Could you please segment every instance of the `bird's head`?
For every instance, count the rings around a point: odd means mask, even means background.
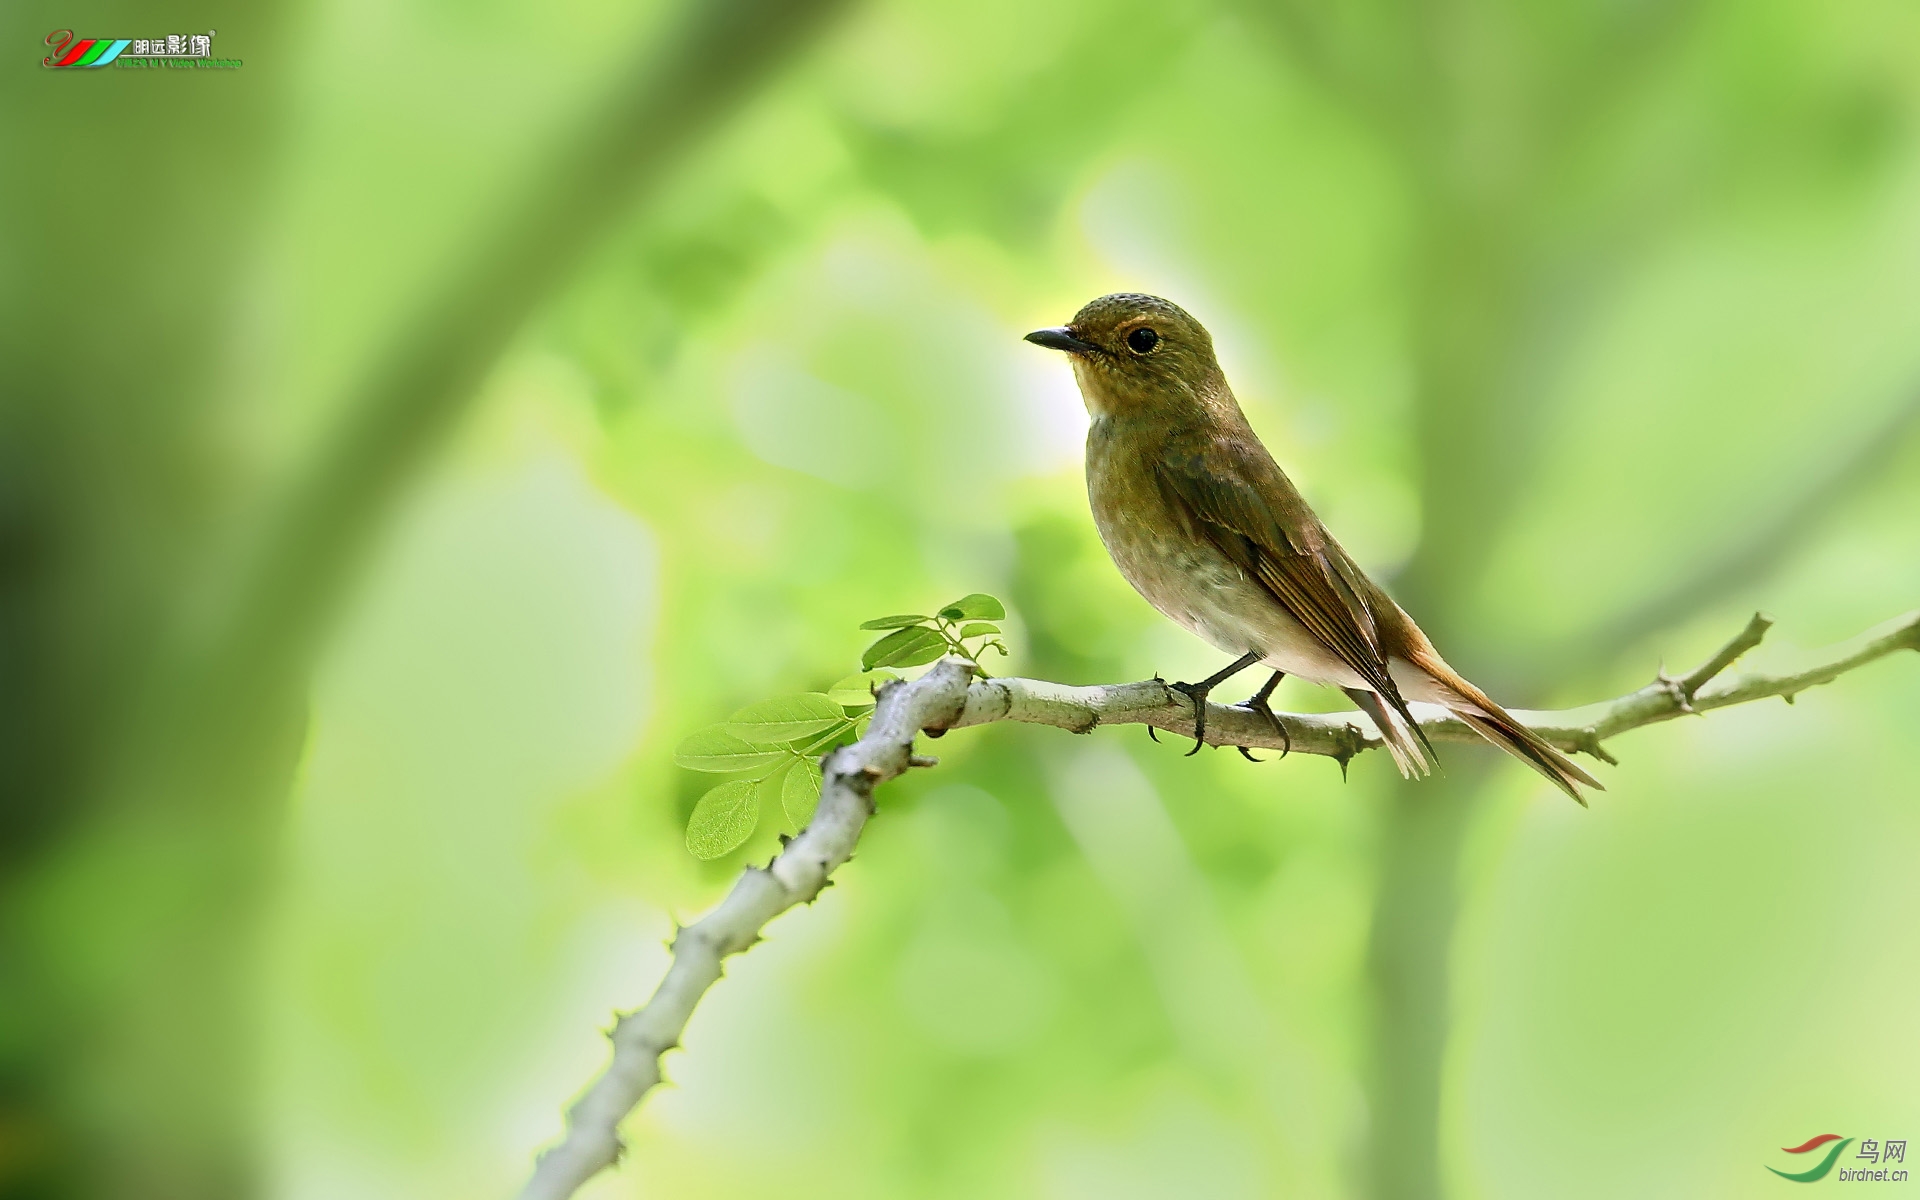
[[[1085,403],[1093,417],[1168,415],[1195,405],[1206,405],[1215,394],[1226,391],[1209,334],[1191,315],[1167,300],[1145,294],[1119,293],[1100,297],[1086,304],[1066,326],[1038,330],[1025,336],[1028,342],[1069,353]]]

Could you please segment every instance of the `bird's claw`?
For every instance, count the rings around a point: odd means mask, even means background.
[[[1282,758],[1287,756],[1291,749],[1290,733],[1284,723],[1264,700],[1257,697],[1231,707],[1250,712],[1265,718],[1282,742]]]
[[[1194,756],[1205,743],[1207,697],[1211,689],[1209,687],[1187,683],[1174,683],[1167,686],[1184,695],[1191,701],[1194,711],[1194,731],[1195,743],[1185,756]]]

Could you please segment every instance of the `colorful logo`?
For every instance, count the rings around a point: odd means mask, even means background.
[[[51,32],[43,41],[53,49],[53,53],[43,58],[43,66],[49,68],[95,68],[108,66],[125,56],[130,61],[121,65],[146,65],[141,60],[210,60],[213,30],[205,34],[185,35],[176,34],[158,38],[129,39],[117,38],[76,38],[71,28]]]
[[[1797,1172],[1782,1171],[1770,1166],[1766,1168],[1782,1178],[1797,1182],[1810,1183],[1820,1180],[1830,1173],[1840,1155],[1852,1139],[1829,1133],[1816,1136],[1796,1147],[1782,1148],[1785,1153],[1798,1155],[1810,1153],[1830,1143],[1835,1143],[1822,1159],[1807,1169]]]

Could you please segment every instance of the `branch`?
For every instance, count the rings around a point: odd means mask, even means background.
[[[723,902],[699,922],[678,931],[672,944],[673,964],[646,1007],[621,1017],[612,1030],[613,1062],[569,1111],[566,1140],[541,1156],[520,1200],[562,1200],[620,1155],[617,1125],[660,1080],[659,1056],[676,1046],[697,1002],[721,975],[723,958],[749,949],[769,920],[799,903],[815,900],[833,871],[848,860],[872,810],[874,787],[916,766],[933,766],[937,760],[911,755],[913,739],[921,730],[943,730],[959,718],[975,668],[964,660],[947,657],[917,681],[889,684],[879,696],[873,721],[860,741],[831,753],[823,765],[823,788],[814,820],[764,868],[749,867]]]
[[[1516,710],[1511,715],[1561,749],[1614,761],[1599,743],[1626,731],[1677,717],[1773,696],[1791,697],[1866,663],[1904,649],[1920,650],[1920,609],[1819,653],[1814,666],[1786,675],[1743,674],[1731,680],[1718,680],[1727,667],[1762,640],[1772,621],[1758,613],[1743,630],[1693,672],[1677,678],[1661,674],[1644,688],[1614,699],[1576,709],[1552,711]],[[1194,715],[1189,699],[1160,680],[1082,688],[1018,678],[979,679],[970,688],[965,712],[956,727],[1007,720],[1050,725],[1079,732],[1110,724],[1143,724],[1191,737]],[[1209,705],[1206,740],[1211,745],[1274,749],[1332,757],[1343,762],[1383,744],[1371,720],[1361,713],[1278,714],[1286,735],[1277,735],[1263,717],[1245,708]],[[1415,704],[1421,727],[1431,740],[1478,743],[1483,738],[1463,722],[1435,706]]]
[[[949,656],[916,681],[888,684],[879,694],[872,726],[859,740],[828,755],[817,816],[765,868],[749,867],[717,909],[675,934],[670,970],[645,1007],[620,1017],[612,1030],[613,1062],[568,1111],[565,1140],[541,1156],[520,1200],[562,1200],[620,1156],[618,1125],[661,1079],[659,1057],[677,1045],[697,1003],[722,974],[723,958],[749,949],[775,915],[816,897],[851,855],[872,809],[875,788],[915,766],[933,766],[937,760],[912,755],[913,738],[922,731],[937,737],[954,728],[1008,721],[1044,724],[1084,734],[1101,725],[1143,724],[1191,737],[1194,711],[1188,698],[1158,679],[1118,685],[1075,687],[1024,678],[976,678],[973,664]],[[1772,622],[1760,614],[1706,662],[1683,677],[1665,675],[1635,692],[1585,708],[1561,711],[1515,711],[1514,716],[1564,750],[1587,752],[1613,763],[1600,741],[1643,725],[1773,696],[1786,698],[1902,649],[1920,651],[1920,609],[1818,654],[1812,666],[1791,674],[1720,676],[1740,656],[1760,643]],[[1347,760],[1382,743],[1370,720],[1359,713],[1279,714],[1293,751]],[[1244,708],[1209,706],[1206,741],[1215,745],[1285,748],[1265,719]],[[1477,742],[1481,737],[1450,714],[1420,722],[1433,740]]]

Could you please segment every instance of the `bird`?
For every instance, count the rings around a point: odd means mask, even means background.
[[[1287,674],[1341,690],[1373,721],[1403,778],[1431,774],[1436,753],[1409,703],[1437,704],[1585,806],[1581,787],[1604,790],[1601,783],[1448,665],[1415,621],[1344,551],[1254,433],[1217,362],[1211,336],[1200,322],[1169,300],[1140,293],[1116,293],[1091,300],[1064,326],[1035,330],[1024,340],[1067,354],[1091,420],[1085,446],[1089,504],[1100,537],[1120,573],[1155,609],[1235,660],[1205,680],[1171,685],[1193,703],[1196,753],[1204,741],[1207,696],[1216,686],[1257,663],[1273,674],[1242,707],[1266,717],[1284,739],[1285,729],[1268,704],[1275,687]]]

